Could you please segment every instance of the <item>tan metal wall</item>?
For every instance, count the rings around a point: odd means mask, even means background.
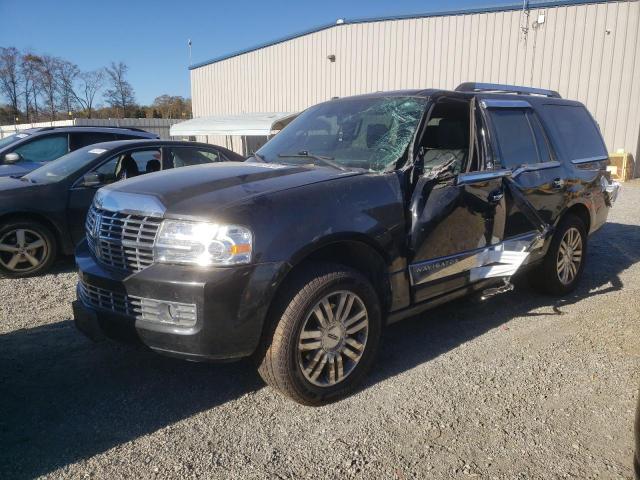
[[[269,111],[297,111],[335,96],[344,96],[381,90],[430,87],[452,89],[464,81],[480,81],[529,85],[558,90],[562,96],[584,102],[600,124],[610,151],[623,148],[638,157],[640,145],[640,2],[636,1],[614,2],[532,9],[524,22],[521,11],[511,11],[383,21],[340,25],[191,70],[193,116]],[[545,14],[545,23],[533,25],[539,14]],[[526,39],[521,30],[522,25],[530,26]],[[336,55],[335,63],[328,62],[327,55]]]

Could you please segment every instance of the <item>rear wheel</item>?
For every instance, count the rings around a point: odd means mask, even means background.
[[[39,222],[31,221],[14,221],[0,227],[0,276],[18,278],[43,273],[49,269],[55,260],[57,247],[55,239],[49,228]]]
[[[553,238],[548,251],[541,265],[532,272],[532,282],[535,287],[544,292],[555,295],[562,295],[570,292],[576,287],[583,273],[587,247],[587,237],[586,228],[581,219],[569,213],[560,223]]]
[[[260,374],[265,382],[299,403],[310,405],[319,405],[342,398],[355,390],[371,367],[378,347],[381,327],[381,315],[378,297],[370,282],[357,271],[338,265],[318,265],[295,277],[286,288],[274,313],[272,334],[266,338],[258,360]]]

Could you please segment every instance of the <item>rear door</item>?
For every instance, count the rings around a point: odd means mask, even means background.
[[[198,146],[168,146],[164,148],[164,154],[163,169],[178,168],[186,166],[197,165],[226,161],[226,158],[216,149]]]
[[[538,116],[526,100],[498,100],[484,99],[481,103],[490,124],[494,150],[499,166],[503,169],[511,171],[510,185],[521,193],[521,200],[515,199],[513,191],[506,191],[507,205],[505,232],[505,239],[521,236],[540,229],[540,223],[553,224],[564,206],[567,187],[563,165],[559,162]],[[531,215],[531,208],[537,213],[537,218]]]

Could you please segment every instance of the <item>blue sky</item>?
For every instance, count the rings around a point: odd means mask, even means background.
[[[494,0],[422,1],[334,0],[285,2],[276,0],[265,1],[165,0],[112,0],[108,1],[76,0],[0,0],[0,46],[13,46],[62,57],[77,63],[82,70],[90,70],[104,66],[113,60],[126,62],[130,68],[129,79],[135,89],[137,101],[145,105],[161,94],[190,96],[187,39],[191,38],[193,43],[193,63],[199,62],[343,18],[349,19],[366,17],[387,16],[464,8],[519,3],[515,0]]]

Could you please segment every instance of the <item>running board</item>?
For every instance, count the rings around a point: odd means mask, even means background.
[[[509,292],[514,290],[514,286],[507,278],[503,278],[504,283],[502,286],[485,289],[482,293],[481,300],[486,300],[490,298],[500,294]]]

